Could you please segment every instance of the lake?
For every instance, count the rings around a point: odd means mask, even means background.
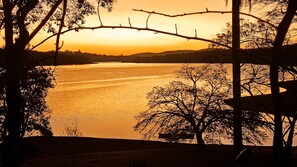
[[[183,64],[152,64],[130,63],[98,63],[100,64],[80,65],[58,66],[56,70],[56,87],[50,90],[47,98],[47,102],[52,111],[51,124],[53,129],[54,135],[65,135],[65,127],[76,121],[78,122],[79,131],[85,136],[106,138],[142,139],[141,135],[133,131],[133,127],[136,123],[134,117],[140,112],[146,110],[148,101],[145,96],[155,86],[161,86],[166,84],[175,78],[174,72],[180,68]]]
[[[66,135],[65,127],[76,121],[79,129],[83,136],[104,138],[143,139],[141,135],[133,131],[133,127],[136,123],[135,117],[138,113],[147,109],[147,103],[146,94],[155,86],[164,86],[176,78],[174,72],[182,67],[183,64],[161,64],[131,63],[123,63],[114,62],[110,63],[103,63],[83,65],[72,65],[58,66],[56,70],[56,87],[50,90],[47,99],[48,105],[52,111],[51,124],[55,136]],[[272,140],[268,140],[264,145],[271,145]],[[295,137],[295,142],[297,142]]]

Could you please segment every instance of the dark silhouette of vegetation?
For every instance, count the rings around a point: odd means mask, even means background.
[[[226,68],[222,65],[209,65],[197,67],[193,67],[186,65],[177,72],[177,78],[181,80],[173,81],[164,87],[154,87],[152,91],[148,93],[147,97],[149,101],[148,105],[149,109],[139,114],[136,118],[138,122],[133,129],[143,134],[145,138],[156,137],[156,134],[177,134],[194,133],[198,144],[199,148],[204,148],[205,141],[208,143],[220,143],[222,138],[228,139],[232,139],[233,130],[232,125],[233,123],[232,118],[233,114],[230,108],[224,103],[224,99],[229,98],[232,90],[226,73]],[[263,130],[262,132],[260,128],[261,127],[265,129],[266,123],[259,115],[258,113],[250,112],[244,112],[242,116],[243,120],[244,140],[249,143],[260,143],[268,137]],[[203,134],[205,135],[203,140]]]
[[[20,137],[22,138],[26,136],[51,136],[52,134],[50,125],[49,121],[50,115],[50,109],[47,107],[45,99],[49,88],[53,88],[54,84],[51,82],[54,80],[53,71],[48,68],[44,68],[36,67],[36,68],[28,70],[24,78],[22,78],[20,83],[21,87],[22,102],[23,123],[21,127],[21,132]],[[0,74],[1,86],[0,95],[1,123],[0,121],[1,137],[1,141],[7,137],[7,133],[6,120],[5,118],[7,114],[6,89],[6,76],[7,74],[4,69]]]
[[[77,151],[77,137],[81,137],[82,136],[82,132],[80,132],[79,127],[78,120],[73,120],[70,124],[65,126],[64,128],[64,132],[66,136],[73,137],[74,137],[72,143],[73,147],[72,148],[72,166],[75,167],[76,165],[76,161],[77,161],[76,157]]]
[[[248,23],[243,23],[243,32],[241,35],[246,47],[261,48],[274,47],[270,51],[271,58],[269,64],[270,69],[268,73],[270,76],[270,87],[273,99],[274,111],[274,139],[273,146],[274,166],[288,166],[289,164],[290,151],[292,146],[293,136],[294,135],[289,135],[287,140],[284,139],[285,134],[290,131],[290,134],[294,134],[295,119],[288,118],[290,130],[287,130],[283,131],[283,124],[286,124],[282,115],[285,113],[285,107],[281,99],[279,85],[280,78],[286,80],[287,76],[283,73],[287,73],[291,75],[296,75],[295,64],[291,62],[292,58],[288,55],[288,49],[282,46],[288,44],[290,38],[295,30],[288,28],[295,22],[294,17],[296,13],[297,6],[296,1],[284,0],[279,1],[258,1],[266,5],[272,5],[273,7],[271,11],[267,11],[267,19],[272,23],[267,25],[261,21],[256,24]],[[228,41],[229,32],[224,34],[218,34],[218,41]],[[277,25],[272,27],[271,24]],[[292,51],[290,54],[295,54]],[[263,78],[268,75],[264,75]]]
[[[164,140],[170,143],[177,143],[181,141],[183,142],[189,139],[191,140],[194,139],[194,134],[192,133],[184,132],[172,131],[169,133],[159,133],[158,139]]]
[[[59,51],[59,60],[56,65],[88,64],[104,62],[123,62],[146,63],[228,63],[232,63],[231,51],[226,49],[218,48],[216,49],[217,45],[210,45],[210,48],[206,49],[199,50],[179,51],[169,51],[158,53],[141,53],[130,55],[124,56],[104,55],[88,53],[84,53],[79,51]],[[244,45],[246,48],[242,53],[240,57],[242,63],[263,64],[268,65],[271,59],[272,51],[272,47],[262,47],[256,48],[248,47]],[[30,54],[30,59],[28,60],[28,64],[33,64],[37,62],[42,65],[54,65],[54,56],[53,58],[54,51],[44,52],[32,51]],[[297,50],[297,46],[294,44],[290,45],[284,46],[284,57],[280,59],[280,65],[288,64],[289,61],[291,65],[297,65],[297,60],[294,54]],[[255,24],[250,22],[242,21],[242,24]],[[223,35],[224,31],[223,33],[217,34],[217,36]],[[222,37],[221,42],[225,42]],[[251,38],[252,36],[250,33],[249,35]]]
[[[272,58],[270,66],[270,72],[271,92],[273,100],[274,106],[274,121],[275,129],[273,143],[273,154],[274,166],[278,167],[283,166],[288,166],[291,152],[292,143],[289,143],[289,146],[285,153],[283,151],[283,138],[282,115],[285,108],[281,102],[280,91],[278,81],[279,83],[279,58],[283,56],[283,52],[282,47],[287,33],[295,15],[296,15],[297,5],[297,1],[293,0],[284,1],[284,5],[287,7],[285,11],[286,11],[281,20],[277,28],[277,33],[274,41]],[[294,130],[294,128],[291,129]]]
[[[40,1],[36,0],[25,1],[21,0],[12,1],[8,0],[3,0],[1,4],[1,22],[0,27],[4,32],[4,37],[5,41],[4,51],[1,57],[4,57],[4,63],[3,67],[6,72],[6,89],[5,94],[7,111],[5,119],[7,134],[3,141],[4,146],[3,159],[3,165],[6,167],[17,167],[21,166],[21,151],[19,146],[21,142],[22,127],[24,120],[22,107],[24,102],[22,97],[21,82],[22,78],[25,78],[27,66],[33,67],[37,64],[26,64],[29,54],[28,48],[31,41],[40,31],[45,30],[49,33],[57,34],[56,37],[56,48],[54,56],[56,62],[57,55],[60,48],[60,35],[64,26],[69,29],[82,26],[85,22],[85,16],[92,14],[95,14],[95,8],[89,1],[78,1],[56,0],[52,1],[44,0]],[[114,2],[113,0],[97,0],[98,7],[104,7],[111,9]]]
[[[65,126],[64,128],[64,132],[66,136],[75,137],[77,137],[82,136],[82,132],[80,132],[79,127],[78,120],[72,120],[74,121],[70,122],[70,124]]]
[[[0,9],[2,17],[1,29],[4,29],[5,42],[5,46],[3,55],[4,59],[4,67],[7,73],[6,84],[7,118],[6,116],[8,137],[4,141],[4,166],[19,166],[22,164],[17,159],[20,152],[19,147],[22,122],[22,101],[20,80],[26,72],[25,67],[29,65],[25,63],[30,54],[25,50],[29,43],[43,27],[53,35],[45,40],[55,36],[57,37],[55,54],[53,55],[55,63],[57,60],[57,54],[60,48],[59,40],[61,34],[71,31],[78,31],[81,29],[118,28],[125,28],[129,29],[153,31],[153,32],[166,34],[188,39],[199,40],[216,43],[215,41],[199,38],[196,33],[195,37],[190,37],[178,34],[177,30],[173,33],[152,29],[148,27],[148,23],[149,17],[147,18],[146,27],[142,28],[133,27],[129,20],[129,26],[103,26],[99,13],[99,6],[106,7],[110,10],[114,2],[113,0],[99,0],[97,9],[99,19],[101,26],[87,28],[82,26],[84,23],[84,15],[95,14],[95,9],[91,4],[86,1],[73,1],[69,2],[65,0],[47,1],[14,1],[4,0]],[[296,11],[296,4],[293,0],[272,1],[273,2],[281,2],[284,6],[288,6],[286,13],[282,12],[279,26],[277,26],[277,33],[274,45],[274,50],[271,63],[271,88],[275,103],[276,118],[275,121],[275,155],[282,155],[280,147],[281,125],[281,112],[283,108],[280,103],[278,83],[278,74],[279,56],[281,55],[284,38],[294,16]],[[240,2],[234,0],[233,3],[237,7],[232,11],[237,20],[233,23],[239,23],[239,10]],[[233,62],[236,66],[234,72],[234,82],[239,83],[239,62]],[[238,84],[235,85],[234,94],[240,95]],[[232,45],[235,52],[239,49],[238,43]],[[235,130],[238,137],[234,140],[239,142],[239,130]],[[276,156],[276,164],[280,164],[281,160],[278,160]],[[28,24],[33,25],[30,32]],[[227,45],[217,43],[228,48],[231,47]],[[233,34],[233,37],[238,38],[238,35]],[[240,41],[234,38],[233,42]],[[63,31],[63,27],[69,28]],[[238,60],[239,56],[232,60]],[[277,17],[273,13],[272,16]],[[236,128],[240,128],[239,124]],[[263,0],[262,2],[267,2]],[[240,106],[239,104],[235,106]]]
[[[272,59],[270,65],[270,78],[272,86],[271,87],[272,94],[274,98],[275,112],[276,113],[274,121],[275,122],[274,145],[274,156],[275,166],[279,166],[284,163],[281,163],[283,155],[281,147],[282,147],[282,125],[281,114],[284,108],[282,106],[280,101],[278,81],[278,70],[281,56],[283,54],[282,47],[288,30],[296,13],[296,1],[292,0],[285,0],[275,1],[265,0],[254,1],[265,5],[271,5],[271,10],[267,12],[267,16],[269,19],[268,23],[273,26],[277,31],[273,46]],[[240,49],[239,38],[240,34],[239,29],[239,17],[240,1],[234,0],[232,4],[234,8],[232,9],[233,17],[234,21],[232,25],[233,29],[233,33],[232,37],[235,37],[232,41],[233,45],[232,47],[236,53],[236,48]],[[240,56],[234,57],[235,62],[232,64],[236,66],[233,72],[236,77],[234,75],[234,82],[236,82],[235,90],[234,94],[236,94],[235,98],[237,102],[236,107],[240,107],[240,91],[239,93],[240,87],[240,61],[236,61],[240,58],[238,57]],[[207,11],[201,12],[187,13],[174,16],[183,16],[195,14],[199,14],[208,13],[208,9]],[[239,151],[240,143],[235,145],[235,155]],[[239,143],[239,126],[235,126],[238,127],[237,133],[238,139],[238,143]],[[227,45],[216,42],[213,42],[225,47]],[[158,12],[151,12],[148,14],[160,14]],[[248,1],[250,6],[252,1]],[[145,12],[147,11],[140,10],[138,11]],[[257,20],[263,21],[263,19],[259,19]],[[274,22],[270,24],[269,21]],[[285,162],[289,162],[286,159]],[[167,16],[167,15],[161,14],[162,15]],[[187,39],[192,39],[191,37]],[[171,17],[171,15],[168,16]]]
[[[91,64],[95,62],[95,61],[88,57],[91,57],[91,54],[83,53],[82,53],[79,51],[74,52],[65,50],[67,51],[60,51],[59,54],[58,61],[56,61],[56,64],[54,64],[54,61],[55,57],[51,56],[55,54],[55,51],[43,52],[39,52],[35,51],[30,53],[30,56],[28,60],[28,63],[33,63],[33,64],[37,62],[42,65],[65,65],[82,64]]]

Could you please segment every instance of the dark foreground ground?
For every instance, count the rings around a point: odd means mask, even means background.
[[[51,138],[33,138],[27,139],[25,148],[26,154],[25,167],[108,167],[200,167],[241,166],[239,165],[235,165],[232,154],[232,146],[224,145],[208,145],[206,151],[198,151],[195,145],[187,144],[173,144],[151,141],[111,139],[81,138],[60,137],[55,137]],[[244,167],[272,166],[271,156],[271,147],[249,147],[253,152]],[[292,157],[292,166],[297,166],[297,155],[295,148]]]

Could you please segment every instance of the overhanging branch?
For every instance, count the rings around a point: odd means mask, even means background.
[[[147,14],[153,15],[151,14],[159,15],[167,17],[172,17],[172,18],[176,17],[180,17],[192,15],[207,14],[212,14],[210,13],[217,14],[232,14],[232,11],[212,11],[207,9],[206,11],[194,12],[178,14],[171,15],[159,12],[143,10],[141,9],[132,9],[133,11],[140,12],[149,13]],[[262,19],[254,15],[248,13],[240,12],[241,15],[244,15],[253,18],[257,20],[265,23],[276,29],[278,27],[268,21]]]
[[[123,25],[117,26],[106,26],[100,25],[102,26],[88,27],[79,27],[66,30],[61,32],[60,34],[63,34],[71,31],[88,30],[107,29],[130,29],[140,31],[150,31],[155,33],[156,34],[161,33],[159,34],[164,34],[177,37],[182,38],[189,40],[195,40],[207,42],[213,43],[229,49],[233,48],[232,47],[228,45],[223,44],[215,41],[203,38],[197,37],[197,34],[194,35],[196,36],[189,36],[178,34],[175,32],[169,32],[151,28],[145,27],[135,27],[128,25],[130,26],[121,26]],[[48,37],[36,45],[31,48],[30,50],[32,50],[36,48],[51,38],[58,35],[58,33],[57,33]]]

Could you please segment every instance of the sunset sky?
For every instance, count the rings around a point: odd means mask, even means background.
[[[109,29],[102,29],[98,30],[85,30],[78,33],[72,32],[63,35],[61,39],[64,43],[62,50],[70,50],[74,51],[81,50],[82,52],[86,52],[102,54],[126,55],[141,52],[159,52],[169,50],[194,49],[196,50],[207,47],[208,43],[197,41],[187,41],[187,40],[171,36],[142,31],[119,29],[115,30]],[[230,10],[231,6],[231,2],[226,6],[225,0],[189,0],[185,1],[179,0],[117,0],[117,1],[112,12],[108,12],[104,9],[101,9],[101,16],[104,25],[128,25],[128,19],[129,17],[133,26],[144,27],[148,14],[132,11],[132,9],[142,9],[150,11],[155,11],[170,14],[188,13],[189,12],[203,11],[207,8],[210,10]],[[175,24],[177,24],[179,34],[194,36],[195,34],[195,28],[199,37],[210,39],[224,28],[226,23],[231,21],[231,14],[204,14],[202,15],[198,15],[175,18],[170,18],[161,16],[151,15],[148,27],[171,32],[175,32]],[[36,49],[43,51],[54,50],[54,39],[52,39]],[[86,26],[99,26],[98,16],[94,15],[86,19]],[[41,31],[31,44],[33,45],[39,42],[49,34]]]
[[[61,40],[65,42],[62,50],[70,50],[74,51],[81,50],[82,52],[86,52],[102,54],[126,55],[141,52],[159,52],[169,50],[194,49],[199,49],[207,47],[208,43],[197,41],[188,41],[185,39],[149,32],[119,29],[115,30],[109,29],[103,29],[99,30],[85,30],[78,33],[73,32],[63,35]],[[231,2],[226,6],[225,0],[186,0],[188,1],[176,0],[117,0],[117,1],[112,12],[107,12],[105,9],[101,9],[101,16],[104,25],[128,25],[128,19],[129,17],[133,26],[144,27],[148,14],[132,11],[132,9],[142,9],[150,11],[156,11],[171,14],[200,11],[205,11],[206,7],[210,10],[230,10]],[[151,16],[148,27],[168,31],[175,32],[175,24],[177,24],[179,33],[184,35],[195,36],[195,29],[197,29],[198,37],[201,37],[210,39],[224,27],[226,22],[232,21],[231,20],[230,14],[206,14],[175,18],[171,18],[155,15]],[[37,49],[42,51],[53,50],[55,41],[53,39],[43,45],[38,47]],[[87,26],[98,26],[99,22],[97,17],[95,14],[94,16],[88,17],[86,22]],[[32,45],[36,44],[49,34],[42,32],[36,37],[32,43]]]

